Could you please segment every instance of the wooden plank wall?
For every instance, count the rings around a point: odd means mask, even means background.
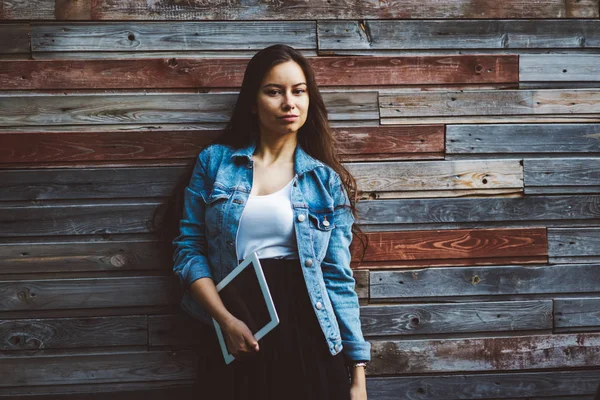
[[[164,398],[188,394],[197,372],[196,352],[202,350],[192,322],[179,309],[180,284],[172,273],[170,239],[177,220],[173,210],[199,151],[217,135],[227,120],[247,62],[256,51],[273,43],[286,43],[304,52],[315,68],[345,162],[358,181],[363,201],[359,201],[360,225],[371,239],[364,264],[354,263],[364,333],[373,346],[373,359],[367,371],[369,399],[590,399],[600,381],[600,7],[598,0],[450,0],[407,0],[401,3],[354,1],[210,2],[81,0],[0,0],[0,399]]]

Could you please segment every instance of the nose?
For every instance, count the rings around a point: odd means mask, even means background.
[[[283,96],[282,104],[282,108],[286,110],[294,109],[295,107],[293,94],[288,92],[286,92],[285,96]]]

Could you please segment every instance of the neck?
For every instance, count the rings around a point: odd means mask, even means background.
[[[254,157],[262,161],[263,164],[268,165],[284,162],[293,162],[295,149],[297,144],[297,136],[295,133],[291,135],[279,136],[275,138],[274,137],[261,134],[260,139],[257,144],[256,149],[254,153]]]

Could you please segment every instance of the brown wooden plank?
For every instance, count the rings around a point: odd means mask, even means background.
[[[0,24],[0,54],[7,54],[30,53],[30,29],[29,24]]]
[[[486,50],[503,51],[515,54],[526,49],[587,49],[600,47],[600,20],[566,19],[517,19],[511,20],[406,20],[401,19],[357,20],[318,20],[318,46],[320,55],[335,54],[397,54],[405,52],[414,52],[420,50],[432,50],[438,53],[452,50],[457,53],[469,49],[478,53]],[[558,55],[558,64],[567,62],[571,58]],[[520,65],[526,55],[520,57]]]
[[[177,352],[165,351],[112,354],[90,354],[37,357],[5,357],[0,365],[0,374],[3,378],[0,382],[0,387],[48,385],[83,384],[151,381],[169,381],[183,379],[194,379],[196,372],[196,355],[188,351]]]
[[[36,22],[32,23],[31,47],[34,54],[41,56],[46,53],[59,54],[65,52],[88,52],[106,58],[105,52],[125,52],[131,57],[136,57],[140,54],[155,54],[151,57],[171,57],[160,53],[188,52],[187,58],[196,55],[211,55],[215,57],[228,57],[237,52],[248,52],[244,58],[251,58],[256,51],[277,43],[289,45],[302,52],[316,49],[316,26],[314,21],[262,21],[258,23],[251,21],[228,20],[226,21],[203,21],[202,23],[181,21],[155,21],[150,23],[129,21],[125,22],[88,22],[84,24]]]
[[[64,162],[150,160],[178,159],[191,160],[207,145],[217,138],[223,131],[215,129],[201,129],[181,130],[158,127],[142,128],[138,130],[132,128],[122,132],[105,131],[100,128],[94,131],[86,131],[82,127],[64,128],[47,132],[42,127],[21,131],[0,131],[0,162],[5,169],[8,164],[31,164]],[[340,158],[345,161],[376,160],[430,159],[443,158],[444,150],[444,127],[440,125],[429,126],[420,124],[419,126],[385,126],[333,128],[338,144]]]
[[[545,228],[523,228],[519,229],[498,228],[494,229],[424,230],[386,232],[366,232],[369,241],[364,260],[360,265],[352,265],[356,269],[377,269],[422,266],[446,266],[542,263],[548,262],[548,242]],[[354,263],[356,263],[362,251],[359,240],[354,239],[351,246]]]
[[[587,333],[585,334],[564,334],[506,337],[453,339],[393,341],[372,341],[372,360],[366,372],[370,375],[422,373],[527,370],[535,369],[587,367],[600,366],[600,333]]]
[[[103,93],[97,92],[86,94],[30,94],[6,93],[0,96],[0,126],[69,125],[126,124],[201,123],[226,123],[230,118],[237,97],[237,93],[151,93],[139,92],[135,94],[127,93]],[[329,91],[322,94],[328,110],[330,120],[344,121],[361,120],[378,120],[377,91]]]
[[[92,0],[56,0],[55,7],[55,16],[57,20],[88,20],[91,18]]]
[[[595,153],[600,153],[600,142],[598,138],[600,134],[600,124],[497,124],[493,125],[449,125],[446,129],[446,152],[447,156],[472,154],[480,158],[482,154],[509,155],[522,154],[525,158],[535,154],[558,156],[562,153],[575,153],[583,156]]]
[[[107,346],[120,346],[147,345],[148,341],[147,316],[133,315],[132,316],[42,319],[25,319],[3,320],[0,326],[0,350],[19,350],[77,348],[87,348]]]
[[[539,399],[543,397],[547,400],[565,400],[569,399],[590,400],[600,382],[600,370],[595,369],[583,370],[574,370],[530,372],[459,374],[440,374],[420,376],[414,375],[408,375],[384,377],[368,377],[367,382],[367,391],[370,399],[395,399],[400,398],[411,399],[426,398],[430,400],[446,400],[451,399],[474,400],[499,399]],[[587,397],[574,397],[581,395],[587,395]]]
[[[227,20],[250,19],[254,20],[285,19],[393,19],[472,18],[563,18],[598,17],[598,0],[592,0],[534,0],[526,3],[514,0],[499,2],[488,0],[458,0],[440,3],[433,0],[422,1],[410,0],[404,2],[401,7],[386,3],[370,3],[362,1],[349,1],[333,3],[321,0],[301,1],[289,1],[285,3],[264,4],[256,1],[241,4],[203,3],[196,2],[184,3],[172,0],[157,3],[149,0],[132,0],[126,3],[116,0],[100,0],[94,3],[92,18],[98,20],[198,20]]]
[[[0,90],[69,89],[152,88],[198,88],[221,87],[236,88],[241,86],[248,59],[232,58],[211,59],[183,58],[158,59],[104,60],[12,60],[0,61]],[[315,71],[317,83],[322,86],[402,85],[518,82],[518,56],[503,56],[487,55],[475,56],[370,57],[326,57],[308,58]]]
[[[33,205],[25,203],[0,203],[0,237],[14,236],[19,237],[53,235],[108,234],[121,233],[143,233],[154,232],[160,228],[164,211],[165,203],[150,199],[142,202],[133,200],[128,202],[120,200],[105,200],[98,202],[54,201],[50,204],[44,203]]]
[[[529,331],[552,329],[552,300],[535,301],[477,302],[442,304],[417,304],[387,305],[381,306],[375,305],[363,306],[360,310],[360,316],[363,334],[370,337],[374,337],[390,335],[423,335],[471,333],[478,332]]]
[[[562,265],[530,266],[505,266],[436,268],[390,271],[370,271],[370,299],[395,299],[428,301],[450,299],[457,297],[488,296],[542,295],[560,293],[566,294],[579,293],[598,293],[600,285],[600,269],[598,264],[560,264]]]
[[[174,276],[135,276],[111,278],[50,279],[40,280],[12,280],[0,281],[0,310],[16,311],[21,310],[35,310],[82,309],[109,307],[136,307],[175,304],[179,302],[181,289],[178,279]]]
[[[171,267],[166,263],[160,250],[161,241],[148,235],[121,235],[117,238],[86,237],[68,238],[47,237],[5,240],[0,243],[0,275],[9,274],[13,275],[33,273],[37,274],[59,272],[65,273],[70,272],[107,271],[111,272],[137,270],[167,270]]]

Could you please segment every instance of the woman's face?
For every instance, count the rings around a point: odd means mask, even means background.
[[[285,134],[296,133],[306,123],[309,103],[309,96],[307,91],[306,78],[301,67],[295,61],[288,61],[275,66],[266,74],[259,88],[253,112],[257,112],[261,134],[280,136]]]

